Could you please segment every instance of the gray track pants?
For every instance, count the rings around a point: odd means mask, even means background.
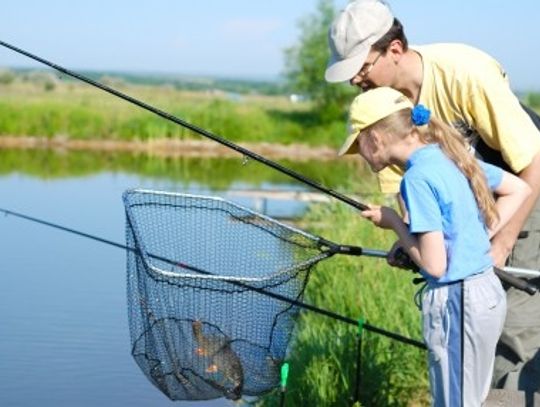
[[[498,278],[491,269],[462,281],[445,285],[429,285],[422,298],[423,334],[428,350],[430,387],[434,407],[479,407],[487,397],[492,377],[496,345],[504,323],[506,308],[506,296]]]

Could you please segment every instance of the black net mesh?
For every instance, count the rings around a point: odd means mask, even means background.
[[[127,244],[132,250],[128,250],[128,310],[133,357],[148,378],[172,400],[198,400],[225,397],[236,399],[242,394],[255,396],[265,393],[278,385],[281,366],[291,334],[298,307],[257,290],[261,290],[297,300],[301,298],[311,267],[329,255],[318,248],[318,238],[222,199],[189,195],[133,190],[124,194],[127,222]]]

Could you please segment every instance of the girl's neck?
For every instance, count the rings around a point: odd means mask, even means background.
[[[413,153],[419,149],[426,146],[428,144],[420,140],[417,133],[415,131],[405,138],[395,142],[389,147],[390,163],[396,165],[404,169],[408,160]]]

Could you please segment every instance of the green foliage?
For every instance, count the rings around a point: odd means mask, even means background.
[[[54,90],[56,86],[54,82],[50,81],[51,82],[45,82],[44,85],[44,90],[49,92]]]
[[[526,94],[523,101],[527,105],[532,108],[536,110],[540,110],[540,93],[532,92],[527,94]]]
[[[16,76],[16,74],[12,71],[8,69],[1,69],[0,72],[0,84],[5,85],[7,85],[11,83],[15,80]]]
[[[285,50],[286,76],[292,89],[307,96],[313,101],[315,110],[322,123],[339,119],[343,120],[344,114],[352,97],[356,91],[350,86],[346,84],[329,84],[324,79],[324,74],[330,55],[328,44],[328,30],[336,13],[334,7],[333,0],[318,0],[317,8],[315,13],[306,17],[299,23],[300,35],[298,44]]]

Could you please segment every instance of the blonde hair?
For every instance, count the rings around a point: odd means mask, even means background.
[[[467,179],[475,197],[477,204],[487,226],[492,226],[498,221],[499,217],[495,207],[495,199],[488,186],[486,177],[473,154],[469,151],[467,143],[464,138],[454,129],[433,116],[427,125],[417,126],[411,121],[411,108],[406,108],[391,114],[362,131],[363,133],[373,129],[380,130],[382,134],[390,133],[401,139],[416,131],[421,141],[427,144],[432,143],[437,143],[445,154],[452,160]]]

